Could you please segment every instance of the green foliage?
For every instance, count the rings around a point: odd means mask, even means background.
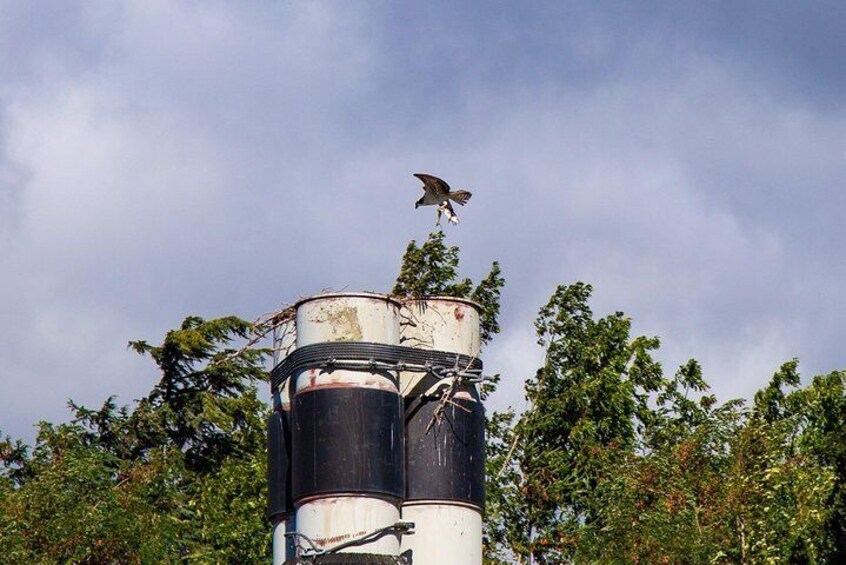
[[[680,367],[672,378],[666,378],[654,357],[658,339],[630,336],[630,321],[619,312],[596,320],[588,305],[591,287],[581,283],[559,287],[539,314],[536,324],[539,343],[546,351],[543,365],[526,384],[526,396],[531,406],[521,415],[504,414],[488,439],[488,513],[485,535],[485,563],[579,563],[802,564],[843,562],[846,479],[846,373],[838,372],[816,378],[808,388],[795,390],[800,381],[796,359],[784,364],[747,410],[739,399],[720,404],[709,392],[700,364],[692,359]]]
[[[557,287],[534,324],[545,361],[524,385],[529,409],[487,415],[487,504],[484,537],[484,563],[790,564],[846,563],[846,371],[817,376],[803,389],[796,359],[785,362],[747,408],[739,399],[718,404],[697,361],[692,358],[667,377],[655,357],[659,339],[632,335],[632,321],[620,311],[597,319],[590,308],[591,286],[580,283]],[[266,350],[251,348],[235,356],[230,341],[247,337],[251,325],[236,317],[207,320],[190,316],[157,346],[136,340],[129,347],[153,360],[161,376],[149,394],[131,407],[118,407],[112,397],[94,409],[70,403],[72,418],[68,424],[41,423],[34,446],[7,438],[0,440],[0,561],[12,563],[260,563],[269,560],[269,528],[264,518],[266,489],[264,431],[267,408],[259,399],[255,386],[266,378],[262,363]],[[497,262],[479,285],[459,276],[458,247],[448,247],[439,231],[421,245],[409,243],[393,292],[400,297],[443,295],[474,299],[482,305],[483,341],[497,333],[503,279]],[[486,398],[500,381],[498,374],[481,387]]]
[[[244,458],[227,458],[215,473],[206,475],[192,485],[189,507],[193,512],[198,526],[191,532],[196,541],[188,558],[204,563],[267,563],[270,540],[268,523],[265,518],[267,489],[266,480],[266,457],[263,450],[255,450]]]
[[[830,542],[823,552],[829,563],[846,562],[846,425],[846,371],[838,371],[816,377],[806,389],[794,393],[787,400],[803,426],[803,432],[798,440],[804,452],[808,452],[817,464],[833,471],[835,481],[826,498],[828,513],[825,526],[826,539]]]
[[[193,316],[185,319],[180,329],[168,332],[162,345],[153,347],[142,341],[131,342],[129,346],[139,353],[150,356],[159,367],[162,377],[150,394],[140,402],[128,424],[132,432],[135,452],[140,453],[152,446],[171,444],[185,453],[187,466],[193,470],[207,471],[217,467],[228,455],[248,453],[263,442],[263,427],[250,419],[253,406],[249,402],[244,406],[244,394],[252,383],[266,378],[261,362],[266,350],[248,350],[234,357],[231,350],[220,349],[236,337],[248,338],[251,324],[234,316],[208,321]]]
[[[178,518],[178,511],[184,499],[176,485],[180,477],[181,454],[156,452],[145,461],[122,461],[98,445],[91,445],[86,438],[87,431],[77,424],[55,426],[42,422],[33,456],[29,463],[33,470],[33,476],[14,489],[7,489],[2,501],[3,511],[0,515],[0,553],[11,563],[106,563],[176,562],[183,546],[180,542],[188,523]]]
[[[593,495],[602,476],[604,461],[632,448],[636,438],[636,419],[645,413],[648,394],[656,390],[661,381],[659,364],[651,358],[650,351],[657,346],[657,340],[644,338],[630,339],[630,321],[619,313],[595,321],[589,307],[590,285],[579,284],[558,288],[546,305],[542,308],[535,324],[539,343],[546,351],[544,364],[526,384],[526,395],[531,407],[517,420],[511,460],[501,463],[512,468],[506,478],[518,483],[510,487],[492,484],[492,491],[508,491],[507,499],[498,503],[505,510],[498,516],[500,537],[505,539],[514,554],[539,563],[561,563],[573,558],[580,530],[602,519],[593,503]]]
[[[459,263],[459,250],[457,246],[447,246],[444,241],[445,235],[441,230],[430,234],[426,242],[419,246],[414,239],[409,243],[403,256],[400,271],[391,293],[399,297],[416,298],[432,296],[447,296],[470,299],[481,305],[481,343],[487,343],[501,330],[498,321],[501,291],[505,283],[498,262],[493,262],[491,272],[474,287],[472,280],[468,278],[459,279],[458,271]]]
[[[257,563],[267,561],[270,535],[264,519],[265,485],[264,423],[268,408],[259,400],[253,383],[265,379],[262,350],[249,350],[235,357],[225,346],[233,339],[246,337],[250,329],[248,322],[232,317],[208,321],[190,316],[178,330],[169,331],[160,347],[133,341],[131,348],[154,359],[162,376],[157,384],[133,409],[117,408],[112,397],[96,410],[70,403],[73,414],[72,423],[60,425],[42,423],[32,452],[8,440],[0,444],[0,553],[13,563]]]
[[[472,289],[472,281],[467,278],[458,280],[459,250],[456,246],[447,247],[444,242],[445,236],[441,230],[430,234],[426,242],[418,247],[416,241],[409,242],[403,257],[400,271],[392,291],[394,295],[414,297],[437,296],[448,296],[467,297]]]

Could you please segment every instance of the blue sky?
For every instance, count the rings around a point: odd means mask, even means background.
[[[582,279],[595,285],[595,312],[625,311],[634,318],[636,332],[662,337],[661,358],[668,372],[690,357],[698,358],[719,397],[747,396],[762,386],[782,361],[798,355],[805,375],[846,367],[843,241],[846,237],[846,5],[841,2],[423,2],[168,2],[152,0],[100,3],[0,1],[0,386],[0,431],[31,440],[36,421],[66,419],[66,400],[96,404],[114,393],[125,403],[144,394],[158,378],[151,363],[125,350],[129,339],[156,341],[188,314],[256,316],[324,288],[388,291],[407,240],[424,238],[433,226],[434,212],[412,209],[420,191],[413,172],[431,172],[475,193],[457,228],[447,227],[449,242],[460,245],[467,274],[481,277],[492,260],[500,260],[506,277],[502,333],[486,351],[486,366],[505,375],[494,407],[520,403],[522,383],[540,361],[530,323],[556,285]]]

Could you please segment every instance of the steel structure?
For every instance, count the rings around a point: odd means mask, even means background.
[[[480,565],[484,500],[484,413],[475,383],[481,378],[479,307],[471,301],[444,296],[400,302],[389,296],[367,293],[338,293],[313,296],[296,303],[295,327],[278,328],[274,335],[274,368],[271,379],[275,410],[268,423],[268,514],[273,525],[273,563],[395,563]]]

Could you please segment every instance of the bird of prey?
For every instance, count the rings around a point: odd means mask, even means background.
[[[424,195],[415,203],[415,207],[430,205],[437,205],[437,220],[436,225],[440,225],[441,213],[447,216],[449,222],[456,224],[460,223],[457,216],[451,205],[450,200],[454,201],[463,206],[471,198],[472,194],[465,190],[457,190],[453,192],[445,181],[437,177],[427,174],[421,173],[417,173],[413,175],[421,180],[423,184]]]

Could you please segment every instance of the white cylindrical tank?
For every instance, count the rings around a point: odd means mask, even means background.
[[[293,375],[292,422],[293,447],[292,477],[297,533],[301,536],[300,547],[310,547],[305,538],[320,549],[327,549],[394,525],[400,520],[400,505],[404,490],[402,407],[395,376],[383,371],[319,367],[299,371]],[[321,294],[302,300],[296,306],[296,345],[298,349],[312,344],[332,342],[369,342],[393,345],[399,344],[399,302],[383,295],[364,293]],[[342,552],[399,556],[400,537],[392,532],[366,544],[346,547]]]
[[[484,415],[478,392],[473,384],[455,388],[453,397],[439,412],[437,400],[415,402],[419,395],[437,385],[433,377],[409,372],[401,375],[400,388],[409,410],[406,415],[407,481],[406,498],[402,507],[402,519],[415,523],[415,533],[402,539],[402,553],[410,550],[413,563],[447,565],[482,565],[482,516],[484,504]],[[402,314],[401,339],[403,345],[419,348],[453,352],[475,357],[480,353],[480,307],[472,301],[447,297],[406,301]],[[437,416],[441,420],[432,423]]]
[[[481,345],[480,332],[480,306],[470,300],[448,297],[434,297],[426,299],[406,300],[401,312],[400,341],[402,345],[416,348],[452,352],[478,357]],[[434,383],[431,379],[426,382],[422,373],[416,372],[405,372],[400,374],[400,391],[403,396],[416,396]]]

